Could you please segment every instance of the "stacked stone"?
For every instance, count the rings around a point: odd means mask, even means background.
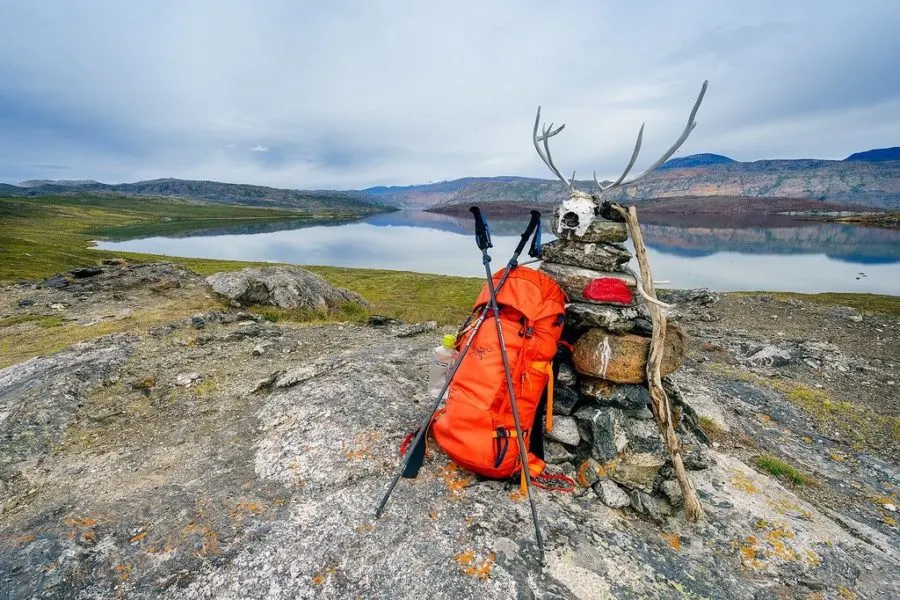
[[[597,218],[580,231],[554,220],[553,226],[558,239],[544,246],[542,270],[556,280],[568,295],[567,320],[563,338],[573,344],[574,351],[561,357],[554,397],[554,421],[552,431],[547,432],[546,460],[572,474],[584,492],[593,490],[602,502],[613,508],[633,507],[637,511],[659,519],[684,501],[651,409],[644,370],[653,327],[632,275],[625,271],[632,254],[622,245],[628,238],[625,224]],[[681,365],[685,352],[684,336],[676,324],[667,326],[662,376],[670,374]],[[708,453],[686,425],[680,422],[677,430],[683,443],[687,469],[709,467]],[[681,414],[678,390],[667,377],[664,381],[679,422]]]

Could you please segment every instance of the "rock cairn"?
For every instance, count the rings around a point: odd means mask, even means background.
[[[588,227],[576,229],[554,217],[553,227],[558,239],[544,246],[542,270],[556,280],[568,296],[567,319],[563,337],[572,348],[561,351],[553,405],[553,430],[546,433],[546,460],[572,475],[584,494],[592,490],[601,501],[612,508],[629,507],[660,521],[684,501],[667,451],[651,409],[645,371],[653,325],[627,265],[632,256],[623,244],[628,238],[626,224],[598,218],[592,220]],[[711,461],[692,411],[683,405],[677,386],[667,376],[680,367],[685,355],[685,338],[678,325],[668,324],[666,330],[662,367],[663,383],[671,401],[687,469],[709,468]]]

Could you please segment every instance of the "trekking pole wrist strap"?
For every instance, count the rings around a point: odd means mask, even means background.
[[[483,250],[483,251],[493,247],[491,242],[490,231],[487,223],[478,206],[473,206],[469,208],[475,220],[475,229],[476,243],[479,249]]]
[[[532,209],[529,223],[518,244],[515,250],[515,255],[517,258],[524,249],[525,245],[532,236],[539,237],[539,233],[534,233],[540,231],[540,222],[541,216],[540,212]],[[531,248],[534,249],[535,243],[533,239]],[[532,254],[530,250],[528,254]]]

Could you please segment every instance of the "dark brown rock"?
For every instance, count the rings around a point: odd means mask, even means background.
[[[643,383],[646,379],[646,363],[651,339],[633,334],[615,335],[601,329],[591,329],[581,337],[575,345],[574,362],[577,371],[583,375],[604,379],[617,383]],[[665,343],[661,371],[663,376],[673,372],[682,364],[686,352],[684,336],[680,328],[670,323],[666,328]]]

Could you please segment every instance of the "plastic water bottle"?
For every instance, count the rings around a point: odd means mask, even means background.
[[[430,398],[435,398],[441,390],[446,382],[449,372],[453,365],[458,353],[455,348],[456,338],[453,334],[448,334],[443,337],[442,345],[434,349],[430,366],[429,387],[428,389]],[[446,391],[443,399],[447,398]]]

